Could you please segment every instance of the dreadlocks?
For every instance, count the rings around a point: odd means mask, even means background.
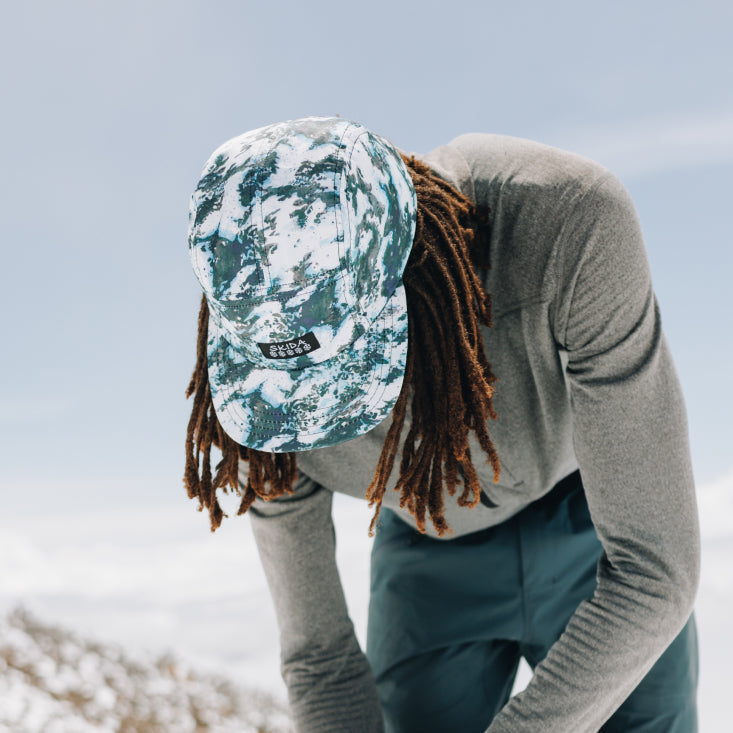
[[[184,481],[189,498],[199,498],[199,510],[206,508],[209,512],[212,532],[219,527],[224,516],[216,495],[217,489],[221,488],[226,494],[229,488],[243,495],[237,514],[245,513],[257,496],[270,499],[292,492],[292,485],[297,475],[296,457],[293,453],[267,453],[248,448],[237,443],[225,433],[216,416],[211,395],[207,369],[208,307],[205,296],[202,296],[198,325],[197,354],[196,365],[186,392],[187,398],[194,394],[194,399],[186,437],[186,461]],[[248,462],[249,469],[247,486],[242,494],[238,482],[238,467],[240,459]],[[211,463],[211,448],[212,444],[221,451],[222,457],[212,478]],[[270,491],[265,487],[270,483]]]
[[[462,477],[464,486],[456,502],[460,505],[473,507],[480,501],[480,487],[468,444],[469,431],[473,431],[498,481],[500,464],[486,427],[487,419],[496,417],[492,403],[494,376],[485,355],[480,325],[491,326],[491,301],[473,267],[486,269],[488,222],[485,212],[478,212],[468,198],[431,172],[428,166],[404,155],[417,193],[417,225],[412,249],[403,276],[408,306],[408,352],[404,381],[373,478],[365,496],[376,509],[369,531],[372,535],[401,441],[410,393],[411,424],[404,441],[395,491],[400,491],[400,506],[409,508],[420,532],[425,532],[426,510],[439,536],[450,530],[443,515],[444,489],[453,497]],[[245,513],[257,496],[269,500],[290,492],[297,473],[296,453],[265,453],[236,444],[223,430],[214,411],[208,380],[206,351],[208,316],[207,300],[203,296],[199,316],[196,366],[185,396],[195,395],[187,432],[185,482],[189,498],[199,498],[199,509],[208,508],[213,532],[220,524],[224,515],[216,497],[216,489],[232,489],[243,496],[237,514]],[[242,493],[238,484],[238,466],[240,459],[249,463],[248,482]],[[211,444],[220,449],[222,456],[212,477]]]

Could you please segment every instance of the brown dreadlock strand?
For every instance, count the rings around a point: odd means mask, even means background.
[[[478,212],[467,198],[432,172],[427,165],[403,156],[415,186],[418,204],[415,239],[403,277],[408,305],[408,354],[404,380],[372,482],[367,489],[367,500],[377,507],[368,532],[372,535],[400,444],[410,391],[412,421],[403,445],[396,491],[400,491],[400,506],[407,507],[415,517],[419,531],[424,532],[426,510],[440,537],[450,530],[443,515],[444,486],[451,496],[455,495],[461,474],[465,486],[457,500],[460,506],[475,506],[480,499],[480,487],[468,444],[469,430],[474,432],[498,480],[501,465],[486,428],[487,419],[496,417],[492,403],[495,377],[485,356],[480,324],[491,326],[491,302],[473,268],[486,268],[488,220],[484,212]],[[218,488],[243,494],[238,513],[245,513],[257,496],[269,500],[290,492],[297,473],[296,453],[265,453],[236,444],[221,428],[213,407],[208,379],[206,354],[208,309],[204,296],[199,315],[196,366],[185,396],[195,395],[187,432],[185,482],[189,497],[199,499],[199,509],[208,508],[213,532],[225,517],[215,495]],[[249,462],[248,483],[242,493],[238,485],[238,460]],[[223,453],[212,479],[211,444]]]
[[[486,358],[479,323],[491,327],[491,302],[475,272],[472,259],[479,268],[486,268],[488,222],[484,212],[477,213],[471,202],[415,158],[403,158],[410,170],[418,201],[417,225],[413,247],[403,276],[408,306],[408,352],[405,378],[373,480],[367,491],[367,499],[377,508],[369,530],[373,532],[398,448],[405,419],[409,390],[414,391],[411,403],[412,423],[404,442],[396,491],[400,491],[400,507],[407,507],[416,519],[418,529],[424,533],[426,508],[439,537],[450,530],[443,515],[444,485],[450,496],[455,495],[460,471],[465,486],[457,501],[460,506],[475,506],[480,499],[480,487],[468,444],[469,430],[473,430],[494,471],[494,481],[499,479],[500,463],[486,428],[487,419],[496,417],[492,403],[494,375]]]
[[[227,435],[221,426],[214,410],[208,378],[206,348],[207,344],[209,311],[205,296],[202,296],[198,325],[197,356],[196,365],[186,392],[187,398],[194,394],[194,399],[186,437],[186,461],[184,482],[189,498],[199,498],[199,509],[208,508],[212,531],[218,528],[225,516],[216,497],[216,490],[222,488],[226,494],[230,488],[242,496],[237,514],[245,513],[257,496],[270,499],[292,492],[292,485],[297,475],[295,454],[289,453],[278,454],[262,452],[239,445]],[[238,483],[238,467],[240,458],[249,463],[247,487],[241,492]],[[221,451],[222,456],[212,479],[211,462],[211,448],[212,444]],[[266,483],[270,483],[270,491],[265,490]]]

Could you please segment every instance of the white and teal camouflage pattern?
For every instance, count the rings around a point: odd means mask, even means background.
[[[214,406],[222,427],[236,442],[262,451],[279,452],[301,451],[336,444],[356,437],[377,426],[392,410],[402,387],[407,351],[407,310],[401,277],[412,245],[416,218],[416,196],[409,173],[395,148],[358,124],[338,118],[306,118],[262,127],[229,140],[210,156],[191,201],[188,243],[194,270],[206,295],[210,310],[208,352],[209,379]]]

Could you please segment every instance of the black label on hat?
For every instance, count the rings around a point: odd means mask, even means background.
[[[309,332],[304,335],[283,342],[267,343],[257,343],[260,349],[265,357],[271,359],[283,359],[292,358],[309,353],[321,347],[313,333]]]

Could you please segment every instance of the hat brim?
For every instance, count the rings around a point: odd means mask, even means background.
[[[392,412],[402,387],[406,365],[408,342],[408,321],[404,285],[400,283],[369,330],[335,356],[323,362],[299,370],[266,369],[252,363],[233,347],[213,319],[209,318],[208,357],[209,380],[215,411],[223,429],[236,443],[262,451],[279,453],[303,451],[330,446],[356,438],[374,428]]]

